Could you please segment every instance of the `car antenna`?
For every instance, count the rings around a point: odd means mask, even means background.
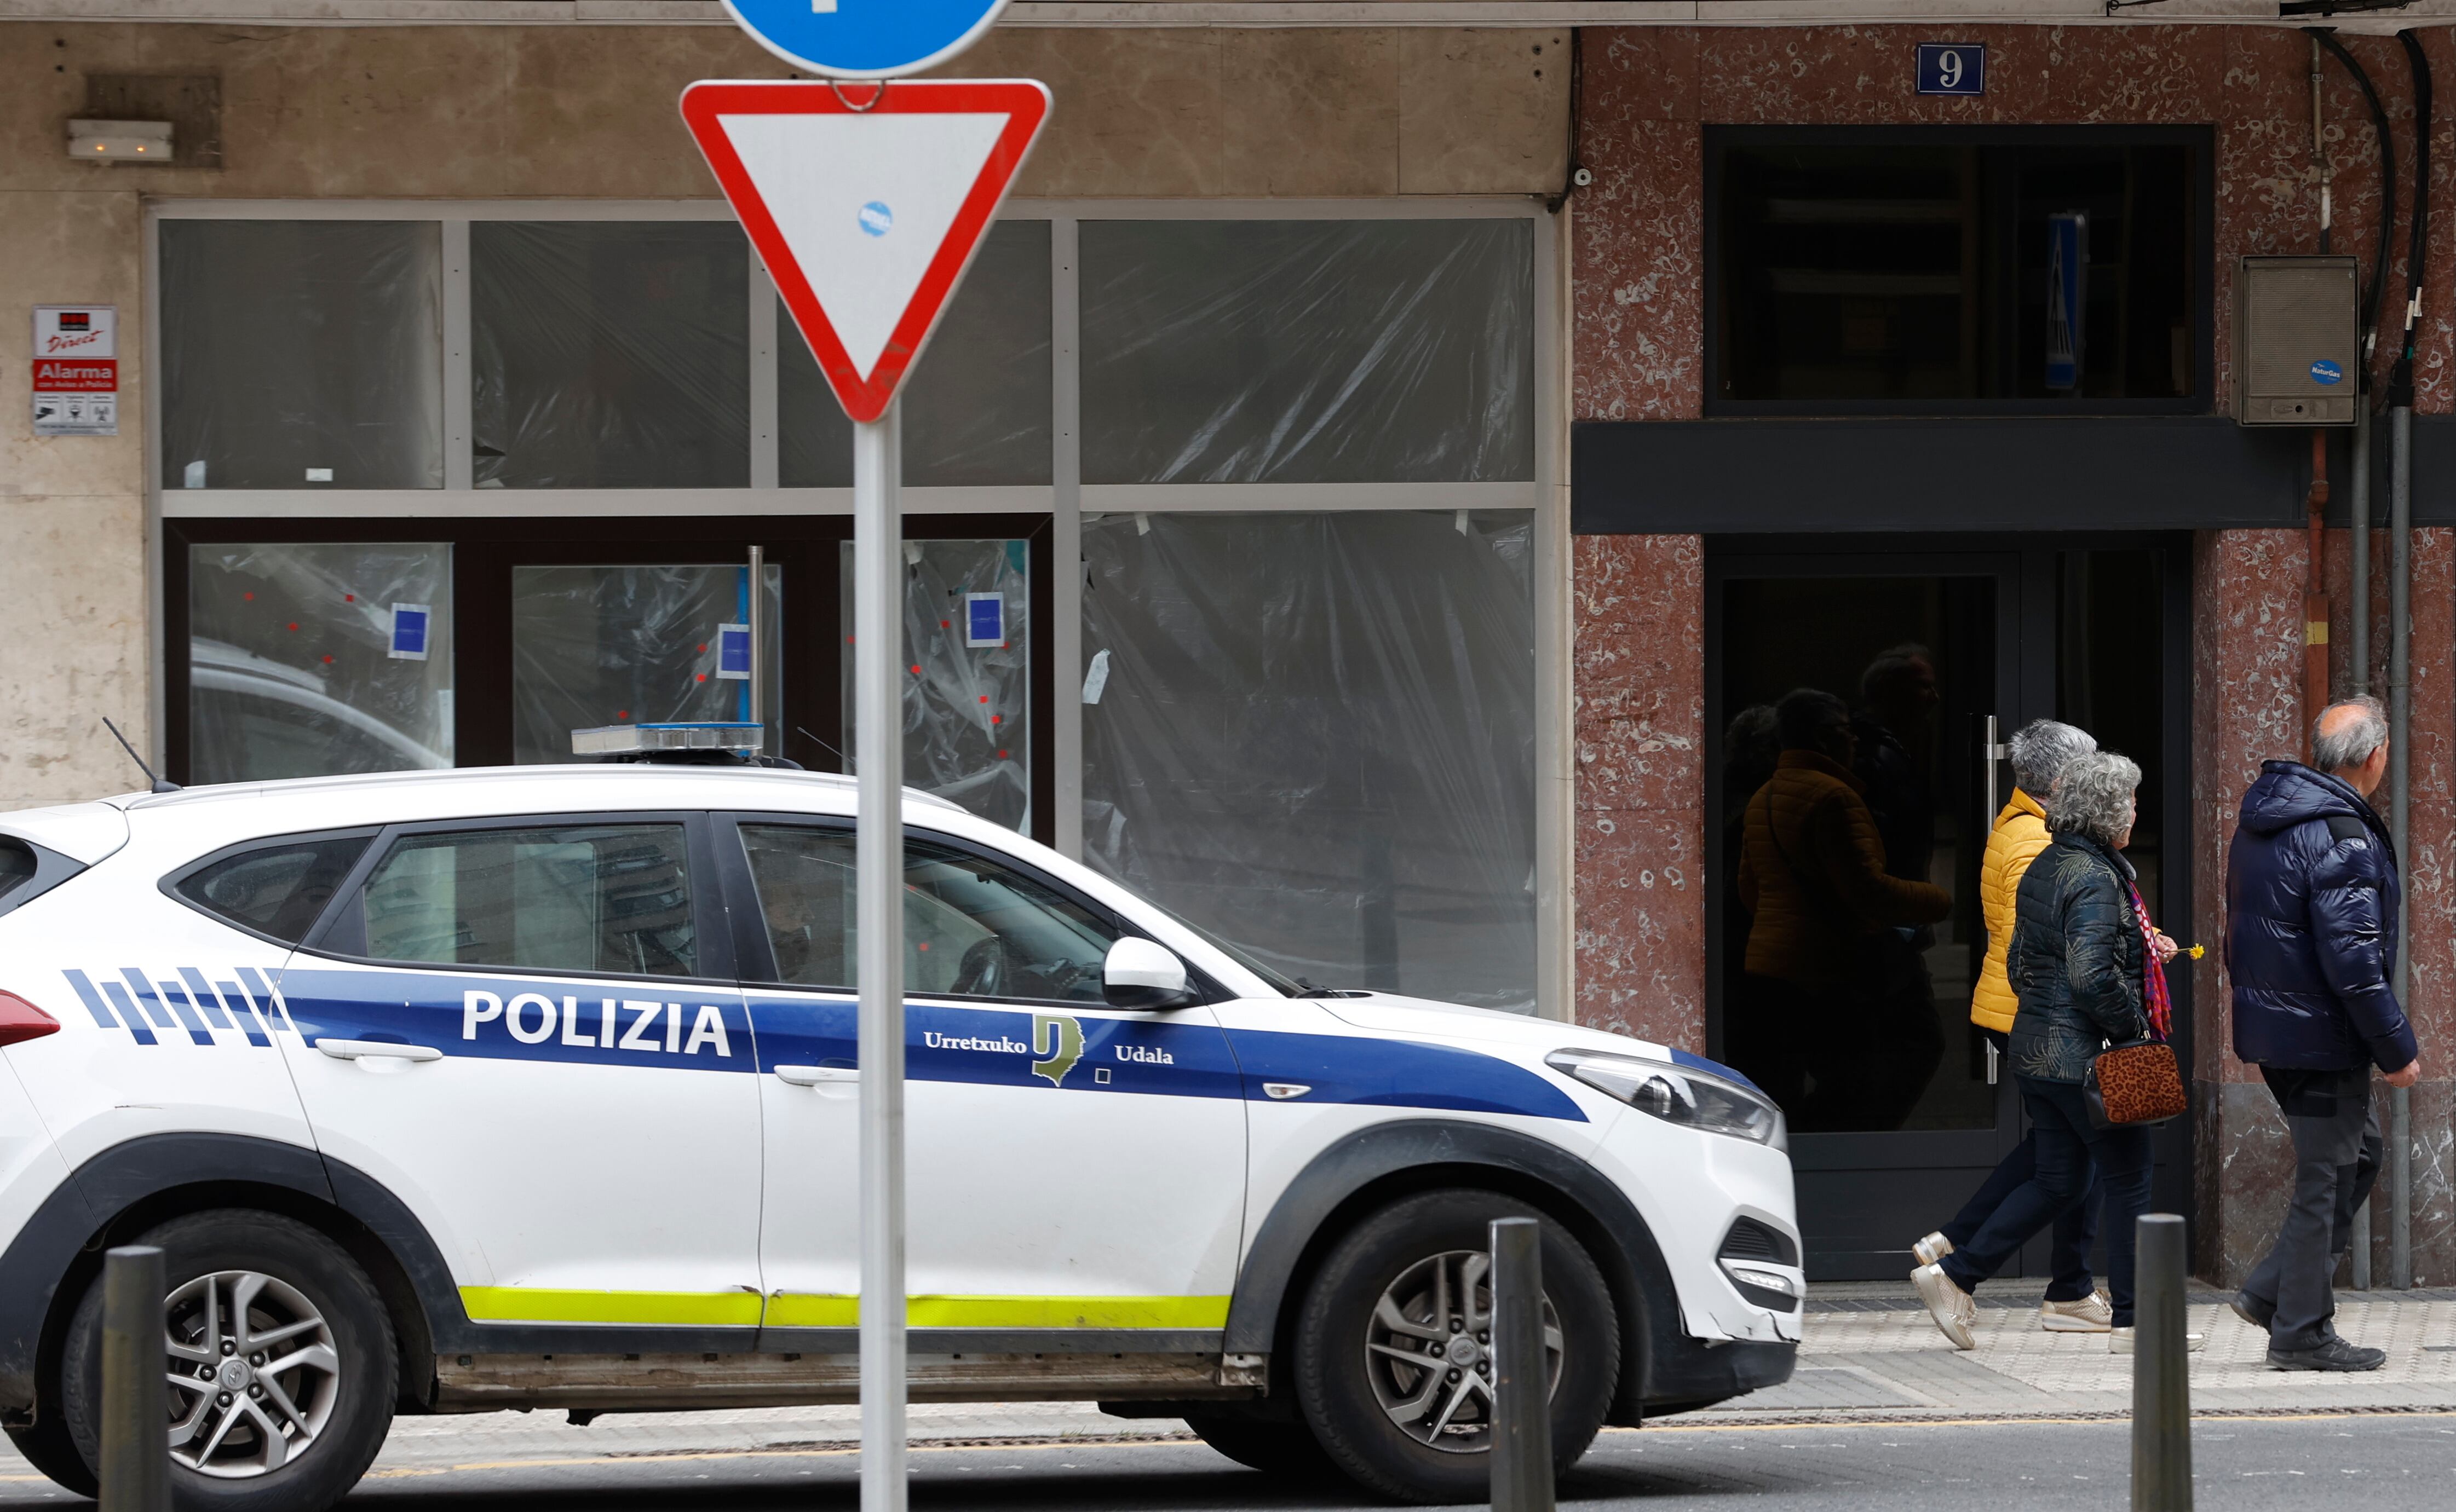
[[[811,732],[807,727],[796,725],[794,730],[836,757],[842,763],[845,759],[842,752]]]
[[[101,721],[151,783],[150,791],[156,793],[181,791],[180,786],[167,781],[155,774],[126,738],[107,716]]]

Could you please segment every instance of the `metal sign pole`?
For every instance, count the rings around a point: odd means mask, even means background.
[[[857,948],[861,1242],[859,1310],[862,1512],[905,1512],[907,1498],[904,1064],[902,878],[900,404],[891,401],[878,419],[854,426],[855,767],[857,786]]]

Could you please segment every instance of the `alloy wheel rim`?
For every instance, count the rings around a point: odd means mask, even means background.
[[[194,1278],[171,1292],[165,1306],[170,1418],[169,1441],[174,1461],[205,1476],[236,1480],[270,1475],[310,1450],[331,1420],[340,1390],[341,1359],[325,1318],[301,1292],[276,1277],[250,1271],[221,1271]]]
[[[1433,1255],[1407,1267],[1382,1291],[1365,1330],[1365,1368],[1378,1402],[1396,1426],[1417,1441],[1444,1453],[1484,1453],[1490,1449],[1494,1398],[1492,1393],[1490,1257],[1484,1251],[1458,1250]],[[1556,1311],[1547,1294],[1542,1305],[1548,1395],[1559,1387],[1563,1361],[1563,1336]]]

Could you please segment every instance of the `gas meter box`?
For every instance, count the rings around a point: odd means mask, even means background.
[[[2236,419],[2244,426],[2349,426],[2355,424],[2360,396],[2360,279],[2356,259],[2350,256],[2245,256],[2238,262],[2234,332],[2234,395]]]

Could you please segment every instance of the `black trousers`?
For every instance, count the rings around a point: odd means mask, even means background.
[[[2294,1189],[2278,1238],[2244,1285],[2244,1295],[2274,1312],[2270,1327],[2272,1348],[2307,1351],[2334,1338],[2332,1279],[2339,1258],[2350,1248],[2354,1216],[2373,1185],[2384,1153],[2367,1067],[2345,1071],[2307,1071],[2262,1067],[2262,1074],[2284,1116],[2296,1158]]]

